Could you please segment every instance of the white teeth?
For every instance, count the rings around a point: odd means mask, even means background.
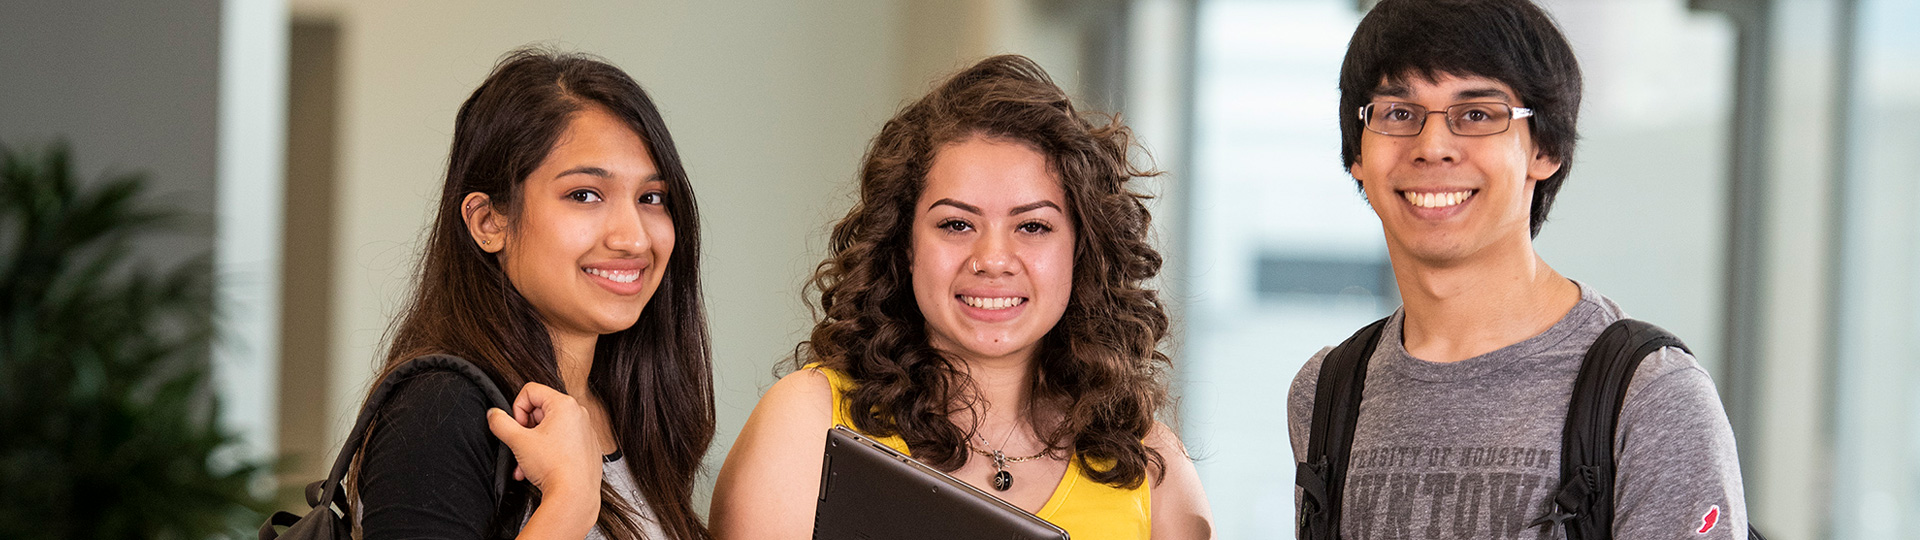
[[[641,272],[637,270],[621,271],[604,270],[592,268],[585,268],[587,273],[601,277],[617,283],[631,283],[637,280],[640,276]]]
[[[963,302],[973,307],[990,310],[996,310],[1007,309],[1024,303],[1027,299],[1018,297],[975,297],[962,295],[960,297]]]
[[[1442,193],[1421,193],[1408,191],[1402,192],[1404,197],[1415,206],[1423,208],[1443,208],[1459,204],[1472,196],[1474,191],[1468,190]]]

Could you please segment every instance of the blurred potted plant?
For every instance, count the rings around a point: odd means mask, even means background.
[[[249,530],[269,503],[252,489],[264,465],[231,459],[237,437],[219,426],[217,398],[210,387],[210,352],[214,334],[210,262],[205,254],[172,269],[157,269],[133,258],[129,248],[141,237],[178,225],[180,216],[142,203],[143,175],[118,175],[83,184],[75,179],[67,145],[58,142],[37,154],[0,147],[0,539],[158,538],[199,539]]]

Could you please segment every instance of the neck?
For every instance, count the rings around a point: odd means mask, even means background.
[[[972,381],[979,405],[961,415],[980,415],[976,418],[964,417],[954,419],[964,427],[969,423],[992,432],[989,436],[996,437],[1011,424],[1030,424],[1028,401],[1031,397],[1031,385],[1033,378],[1033,355],[1030,353],[1001,358],[983,359],[962,359],[960,368]]]
[[[593,399],[588,383],[592,369],[595,349],[598,339],[597,335],[571,333],[560,331],[552,331],[551,336],[555,350],[555,358],[562,383],[566,388],[566,392],[577,400],[589,401]]]
[[[1576,305],[1580,298],[1578,287],[1548,266],[1532,248],[1530,237],[1523,237],[1513,246],[1491,246],[1466,259],[1439,263],[1421,260],[1400,249],[1389,249],[1405,312],[1403,339],[1407,352],[1417,358],[1434,362],[1453,362],[1472,358],[1524,340],[1547,330]]]

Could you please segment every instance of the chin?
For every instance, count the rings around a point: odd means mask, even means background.
[[[596,332],[602,335],[612,334],[629,329],[636,325],[638,321],[637,313],[630,317],[622,317],[605,319],[600,321],[600,329]]]
[[[1037,340],[1023,342],[1013,339],[1008,339],[998,342],[994,342],[990,339],[979,339],[965,345],[965,352],[973,357],[982,358],[1003,358],[1015,355],[1025,351],[1034,351],[1038,344]]]

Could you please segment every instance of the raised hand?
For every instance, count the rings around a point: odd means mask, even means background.
[[[498,409],[490,409],[487,418],[491,432],[510,448],[518,462],[514,478],[531,481],[547,497],[562,495],[572,498],[590,498],[597,503],[599,487],[602,481],[601,455],[591,427],[590,412],[572,397],[539,383],[527,383],[515,398],[511,415]]]

